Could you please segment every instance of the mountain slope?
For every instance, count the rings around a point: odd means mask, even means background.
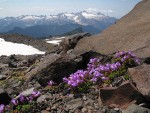
[[[109,54],[119,51],[125,50],[125,51],[129,50],[133,51],[137,53],[139,57],[146,57],[150,56],[150,6],[150,0],[143,0],[135,6],[135,8],[128,14],[119,20],[118,22],[107,29],[100,34],[92,37],[83,39],[79,41],[78,45],[76,46],[75,50],[77,53],[81,53],[89,50],[93,50],[104,54]]]
[[[97,29],[92,26],[89,25],[85,26],[81,26],[83,25],[69,23],[69,24],[60,25],[56,24],[46,25],[39,25],[28,27],[24,29],[23,29],[19,27],[15,27],[14,29],[7,32],[9,34],[16,33],[26,35],[33,37],[39,38],[41,37],[45,37],[59,35],[67,33],[76,29],[80,27],[82,28],[84,32],[90,32],[91,34],[95,34],[101,32],[101,31]]]

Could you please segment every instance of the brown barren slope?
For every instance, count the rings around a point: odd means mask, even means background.
[[[135,6],[133,10],[128,14],[122,18],[115,24],[110,27],[101,33],[101,34],[87,38],[83,38],[82,41],[81,39],[75,49],[75,52],[78,53],[82,53],[86,51],[92,50],[97,52],[105,54],[109,54],[119,51],[125,50],[125,51],[129,50],[133,51],[140,57],[144,58],[150,56],[150,0],[143,0]]]

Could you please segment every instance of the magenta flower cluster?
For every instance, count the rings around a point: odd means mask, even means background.
[[[122,65],[118,62],[114,63],[111,63],[113,64],[108,63],[104,65],[99,64],[101,65],[99,65],[95,68],[93,68],[89,70],[88,71],[92,82],[95,83],[98,81],[104,81],[109,80],[109,79],[108,75],[113,72],[119,70],[119,69],[121,66]]]
[[[119,69],[121,66],[122,65],[118,62],[110,64],[109,63],[105,65],[102,65],[98,63],[100,62],[98,58],[93,58],[95,59],[90,59],[90,61],[88,65],[87,70],[83,71],[85,70],[79,70],[76,72],[72,74],[67,78],[65,78],[67,77],[63,78],[63,81],[69,85],[69,86],[74,87],[80,86],[81,84],[87,82],[91,82],[95,83],[100,80],[104,81],[109,80],[108,74]]]
[[[28,103],[28,102],[32,101],[41,95],[42,94],[38,91],[35,91],[33,92],[32,93],[30,96],[25,96],[21,94],[20,94],[19,98],[15,99],[15,98],[11,100],[11,103],[15,106],[22,104]]]
[[[104,64],[100,64],[100,60],[98,58],[94,58],[90,59],[89,63],[87,65],[87,69],[85,70],[79,70],[76,72],[72,74],[67,78],[63,78],[63,81],[66,83],[72,88],[80,86],[86,82],[89,82],[96,83],[100,81],[100,82],[104,82],[110,80],[109,75],[114,72],[116,72],[120,70],[124,62],[129,59],[133,59],[135,63],[140,64],[140,62],[138,58],[137,58],[135,54],[129,51],[130,52],[118,52],[116,53],[114,58],[116,59],[118,58],[122,60],[116,61],[118,62]]]
[[[72,87],[76,87],[85,82],[86,78],[88,74],[88,72],[87,71],[79,70],[78,71],[70,75],[70,77],[68,78],[64,77],[66,78],[63,78],[63,81],[68,84],[68,85]]]
[[[30,101],[34,101],[33,100],[38,98],[41,94],[39,91],[36,91],[32,92],[33,93],[29,96],[25,96],[21,94],[20,94],[19,98],[15,99],[15,98],[11,100],[11,103],[15,106],[22,105],[26,103],[29,103]],[[2,104],[0,106],[0,113],[4,113],[5,111],[5,106],[6,105]]]
[[[116,60],[118,58],[120,58],[122,63],[130,59],[133,59],[135,63],[137,63],[139,66],[140,62],[139,58],[137,58],[137,56],[133,53],[130,51],[126,52],[122,51],[123,52],[117,52],[115,55]]]

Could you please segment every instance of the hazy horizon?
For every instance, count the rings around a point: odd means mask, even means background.
[[[0,18],[9,17],[11,16],[16,17],[22,15],[55,15],[59,13],[65,12],[72,13],[80,12],[85,10],[89,12],[100,12],[108,16],[119,18],[123,16],[133,9],[133,8],[140,0],[100,0],[88,0],[88,3],[87,0],[78,0],[74,1],[68,0],[46,0],[45,1],[37,0],[0,0]]]

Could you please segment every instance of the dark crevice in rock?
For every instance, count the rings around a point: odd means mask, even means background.
[[[107,62],[111,61],[112,57],[111,56],[107,56],[93,51],[88,51],[90,52],[87,52],[81,55],[83,59],[83,68],[82,66],[83,69],[87,68],[87,64],[88,64],[90,59],[93,58],[98,58],[102,61],[100,61],[102,64]]]
[[[144,62],[144,63],[149,64],[150,64],[150,57],[149,57],[145,59]]]

